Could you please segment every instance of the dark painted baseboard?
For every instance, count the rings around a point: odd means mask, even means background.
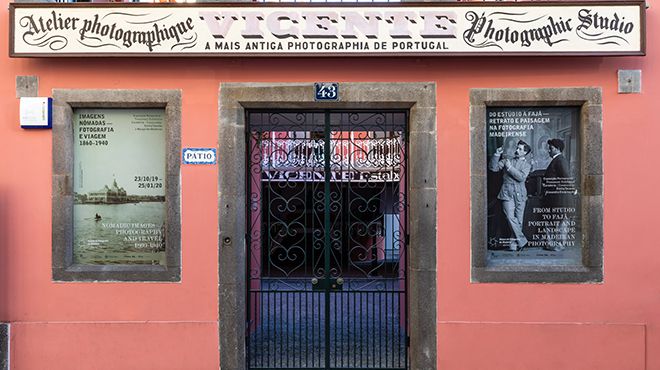
[[[0,323],[0,370],[8,370],[9,368],[9,323]]]

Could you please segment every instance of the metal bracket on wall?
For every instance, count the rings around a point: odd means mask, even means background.
[[[641,70],[618,70],[618,93],[620,94],[641,93]]]
[[[16,76],[16,98],[27,97],[37,97],[38,95],[39,80],[38,76]]]

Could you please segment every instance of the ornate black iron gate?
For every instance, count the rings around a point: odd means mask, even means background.
[[[318,111],[271,111],[252,110],[247,112],[248,174],[247,237],[248,283],[246,336],[248,369],[406,369],[408,362],[408,340],[406,280],[407,214],[406,193],[407,111],[330,110]]]

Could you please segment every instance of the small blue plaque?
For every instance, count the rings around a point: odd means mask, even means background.
[[[184,164],[217,164],[216,148],[184,148],[182,152],[182,159]]]
[[[335,101],[339,100],[339,84],[335,82],[316,82],[315,85],[315,101]]]

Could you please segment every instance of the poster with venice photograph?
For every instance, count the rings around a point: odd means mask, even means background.
[[[165,217],[166,213],[165,200],[166,146],[165,113],[163,109],[75,109],[73,122],[74,138],[74,205],[73,209],[74,225],[73,258],[75,264],[96,265],[134,265],[138,264],[165,265]]]
[[[579,129],[580,107],[488,107],[487,112],[487,215],[488,257],[490,265],[572,265],[581,263],[580,188],[580,140]]]

